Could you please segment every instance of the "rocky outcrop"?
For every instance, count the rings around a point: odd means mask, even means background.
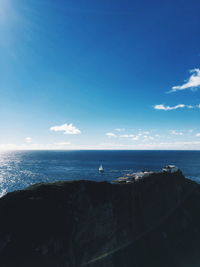
[[[122,184],[112,184],[105,182],[79,181],[49,183],[51,184],[38,184],[21,191],[9,193],[0,200],[0,267],[6,267],[100,267],[145,267],[149,266],[156,267],[195,267],[200,266],[200,190],[198,184],[184,178],[181,173],[171,174],[151,174],[151,176],[136,183]]]

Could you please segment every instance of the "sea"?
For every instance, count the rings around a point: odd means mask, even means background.
[[[161,170],[163,166],[171,164],[178,166],[186,177],[200,183],[200,151],[152,151],[148,150],[136,151],[130,150],[126,151],[97,150],[86,151],[80,150],[82,151],[14,151],[0,152],[0,198],[8,192],[25,188],[35,183],[59,181],[72,180],[111,181],[128,173],[145,170],[156,171]],[[103,165],[104,173],[99,173],[98,169],[101,164]]]

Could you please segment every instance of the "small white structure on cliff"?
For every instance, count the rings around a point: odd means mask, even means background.
[[[169,166],[165,166],[162,170],[164,172],[170,173],[174,173],[179,171],[179,168],[174,165],[167,165]]]
[[[139,172],[128,174],[125,176],[117,178],[117,180],[115,180],[115,182],[120,183],[131,183],[138,180],[148,177],[155,172],[147,171],[142,171],[140,172]]]
[[[135,180],[143,179],[144,178],[149,177],[152,173],[153,175],[153,172],[147,171],[141,171],[143,172],[139,172],[135,173]]]

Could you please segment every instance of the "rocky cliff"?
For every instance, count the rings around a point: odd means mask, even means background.
[[[65,182],[59,182],[48,184],[38,184],[21,191],[9,193],[0,200],[0,267],[7,267],[118,267],[195,267],[200,266],[200,189],[196,183],[184,178],[180,172],[176,174],[155,174],[136,183],[130,184],[112,184],[105,182],[79,181]]]

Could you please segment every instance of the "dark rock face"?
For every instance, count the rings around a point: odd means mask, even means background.
[[[173,174],[165,174],[155,174],[134,184],[112,184],[104,182],[99,183],[90,181],[59,182],[50,184],[38,184],[25,190],[9,193],[0,200],[0,267],[80,267],[84,266],[97,267],[187,267],[200,267],[200,189],[196,183],[184,178],[181,173]]]

